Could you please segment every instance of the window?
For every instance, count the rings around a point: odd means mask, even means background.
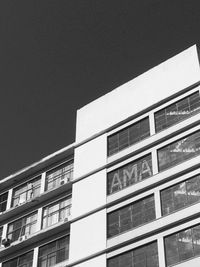
[[[155,113],[155,122],[156,132],[158,132],[171,126],[177,123],[181,120],[183,120],[199,112],[200,110],[200,98],[199,91],[198,91],[182,99],[171,105],[170,105],[163,109]]]
[[[71,198],[67,198],[69,199],[62,200],[44,208],[43,213],[43,228],[46,228],[57,223],[66,219],[70,216],[71,204]]]
[[[41,177],[37,177],[37,178],[29,182],[22,185],[21,185],[13,190],[12,204],[12,208],[14,205],[14,207],[18,205],[22,204],[28,201],[28,200],[33,198],[39,195],[40,193],[41,181]]]
[[[49,190],[62,185],[63,184],[68,182],[72,180],[73,172],[73,162],[71,161],[54,169],[48,172],[47,171],[46,180],[46,190]]]
[[[144,246],[136,248],[132,250],[116,256],[108,260],[108,267],[157,267],[159,266],[158,261],[158,255],[157,244],[155,241],[154,243],[148,244]]]
[[[185,137],[166,146],[158,150],[158,160],[159,170],[162,171],[166,169],[182,162],[186,160],[196,156],[200,154],[200,131],[198,131]]]
[[[152,176],[152,163],[151,154],[149,154],[130,163],[113,171],[109,173],[108,172],[107,181],[107,193],[108,195],[119,191],[127,187],[143,180]]]
[[[67,236],[60,239],[43,246],[39,248],[39,267],[46,267],[55,266],[56,264],[68,259],[69,255],[69,236]]]
[[[29,215],[13,222],[9,224],[8,225],[7,237],[13,242],[24,236],[27,237],[32,234],[36,232],[37,214],[38,213],[33,213]]]
[[[179,209],[197,202],[200,200],[200,175],[197,175],[197,176],[177,184],[161,191],[161,192],[162,214],[165,215],[169,214]]]
[[[3,263],[2,266],[3,267],[32,267],[33,265],[33,251],[32,251],[30,252],[29,252],[13,259]]]
[[[200,255],[200,225],[198,225],[193,227],[179,232],[166,237],[165,240],[165,250],[167,266],[169,266],[191,258],[195,256]]]
[[[6,193],[5,193],[1,195],[0,196],[0,212],[2,212],[6,210],[7,203],[8,193],[7,191]]]
[[[107,232],[108,237],[112,237],[143,224],[144,224],[151,221],[155,219],[155,209],[154,196],[150,196],[143,199],[130,204],[117,210],[112,212],[107,215],[108,227],[108,234]]]
[[[148,117],[144,119],[131,125],[124,129],[108,137],[108,156],[110,156],[134,144],[150,136],[149,119]]]

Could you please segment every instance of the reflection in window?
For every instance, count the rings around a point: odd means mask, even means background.
[[[151,221],[155,219],[155,207],[154,198],[155,197],[151,196],[130,204],[117,210],[107,214],[108,218],[107,216],[108,226],[108,237],[112,237],[119,234]]]
[[[162,171],[166,169],[182,162],[186,160],[196,156],[200,154],[200,131],[198,131],[185,137],[166,146],[158,150],[158,158],[159,170]]]
[[[58,167],[48,172],[47,171],[46,180],[46,190],[49,190],[55,188],[64,184],[71,181],[72,180],[73,172],[73,161],[69,161],[71,162],[65,163],[65,164]]]
[[[38,258],[39,263],[39,267],[46,267],[55,266],[56,264],[68,259],[69,255],[69,236],[67,236],[60,239],[43,246],[39,248],[39,260]]]
[[[110,156],[134,144],[150,136],[149,119],[148,117],[144,119],[131,125],[124,129],[108,137],[108,156]]]
[[[193,227],[179,232],[175,234],[169,236],[165,238],[165,252],[166,256],[167,266],[189,259],[195,256],[200,255],[200,225]]]
[[[3,263],[2,266],[3,267],[32,267],[33,265],[33,251],[32,251],[30,252],[29,252],[13,259]]]
[[[132,162],[109,173],[108,172],[107,181],[107,193],[108,195],[114,193],[123,189],[127,187],[143,180],[152,176],[152,162],[151,155],[149,154]]]
[[[20,205],[37,196],[40,194],[41,181],[41,177],[37,177],[37,178],[22,185],[21,185],[13,190],[12,207],[14,206]]]
[[[7,191],[6,193],[5,193],[1,195],[0,196],[0,212],[2,212],[6,210],[7,203],[8,193]]]
[[[177,184],[161,191],[162,212],[163,215],[169,214],[172,212],[197,202],[200,200],[200,175],[194,177],[183,182]]]
[[[8,228],[7,237],[13,242],[24,236],[27,237],[32,234],[36,232],[37,228],[36,229],[37,217],[37,213],[34,213],[8,224]]]
[[[200,98],[199,91],[192,94],[161,110],[155,113],[155,120],[156,132],[158,132],[171,126],[182,120],[199,112],[200,110]]]
[[[157,243],[155,242],[150,244],[137,248],[114,257],[108,260],[108,267],[157,267],[159,266],[158,261],[158,256]]]
[[[1,244],[2,238],[3,228],[2,226],[0,229],[0,246]]]
[[[46,228],[57,223],[66,219],[70,216],[71,206],[71,198],[67,198],[69,199],[61,200],[44,208],[43,213],[43,228]]]

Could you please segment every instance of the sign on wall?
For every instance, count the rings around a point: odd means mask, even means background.
[[[123,189],[131,185],[141,181],[152,176],[152,161],[150,153],[149,155],[148,155],[130,163],[113,171],[109,173],[108,172],[107,183],[107,193],[108,195],[114,193]]]

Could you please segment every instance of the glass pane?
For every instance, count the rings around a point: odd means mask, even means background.
[[[132,212],[130,204],[129,206],[125,207],[119,210],[120,214],[119,212],[120,222],[120,232],[123,232],[128,230],[132,228],[133,227],[132,224]]]
[[[193,241],[194,253],[195,257],[196,255],[200,255],[200,225],[193,227],[192,232]]]
[[[110,259],[108,261],[108,267],[119,267],[119,257],[115,257]]]
[[[191,229],[186,229],[188,230],[183,231],[178,234],[178,241],[179,259],[181,260],[185,260],[194,256],[193,250],[192,239],[192,234]]]
[[[129,136],[128,129],[124,129],[124,130],[119,132],[119,151],[129,146]]]
[[[18,258],[17,260],[17,258],[12,260],[11,260],[2,264],[2,267],[16,267],[17,265]]]
[[[133,257],[134,267],[146,267],[147,265],[147,260],[145,251],[146,247],[145,246],[138,249],[135,249],[135,251],[133,251]]]
[[[56,265],[56,253],[51,253],[53,254],[49,254],[47,258],[47,267],[53,266]]]
[[[119,261],[119,267],[126,267],[124,266],[128,267],[132,267],[133,266],[132,263],[132,253],[130,252],[126,253],[125,253],[120,256]]]
[[[169,266],[178,262],[179,262],[178,244],[177,239],[177,235],[175,234],[170,236],[169,236],[165,238],[165,252],[167,264],[167,266]]]
[[[108,233],[108,237],[111,237],[116,235],[120,233],[119,222],[119,211],[114,211],[116,212],[113,212],[109,214],[108,213],[107,219],[108,227],[107,229]]]
[[[188,180],[186,183],[187,189],[188,199],[188,203],[191,204],[196,202],[200,200],[200,176],[197,176],[193,178]]]
[[[174,199],[174,192],[173,187],[171,187],[166,189],[162,191],[161,192],[161,198],[162,210],[162,214],[164,215],[169,214],[175,210],[174,204],[175,206]]]
[[[187,200],[186,183],[184,182],[174,186],[173,189],[174,202],[174,206],[175,210],[177,210],[187,205]]]
[[[58,250],[57,253],[57,258],[56,263],[62,262],[63,261],[67,259],[67,252],[65,248]]]

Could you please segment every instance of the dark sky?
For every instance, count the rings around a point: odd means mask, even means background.
[[[76,110],[81,107],[165,60],[187,48],[195,43],[200,43],[200,0],[184,0],[0,0],[0,179],[73,142],[75,137],[75,126]]]

